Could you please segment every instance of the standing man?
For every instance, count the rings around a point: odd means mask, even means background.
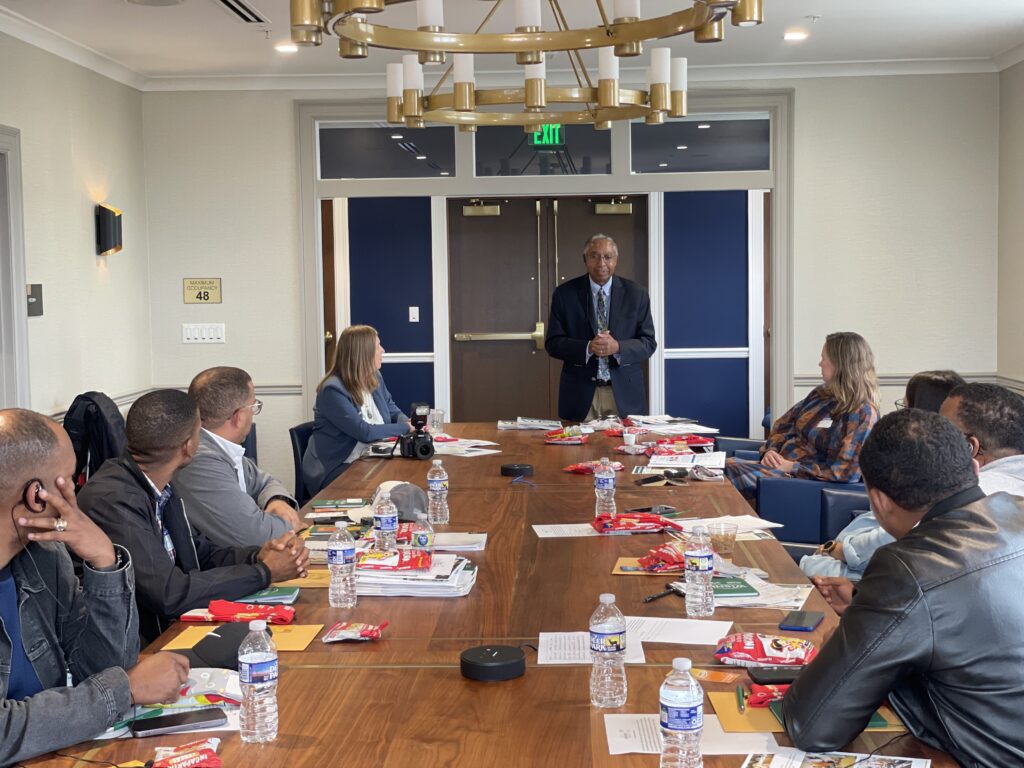
[[[281,482],[259,469],[253,461],[244,455],[242,444],[252,430],[253,420],[262,408],[262,402],[256,399],[253,381],[246,371],[234,367],[216,367],[202,371],[190,382],[189,395],[198,403],[202,425],[197,452],[191,462],[179,470],[174,479],[176,491],[184,501],[194,525],[217,545],[236,547],[258,546],[287,532],[304,528],[297,514],[295,500]]]
[[[648,293],[634,282],[614,275],[617,264],[618,250],[615,241],[606,234],[594,234],[586,243],[582,258],[588,273],[558,286],[553,294],[545,347],[549,355],[563,361],[559,392],[558,418],[573,421],[583,421],[615,415],[642,414],[647,412],[646,389],[641,364],[651,356],[657,347]]]

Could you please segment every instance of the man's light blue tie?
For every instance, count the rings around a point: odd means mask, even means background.
[[[605,293],[602,287],[598,292],[597,301],[597,318],[599,331],[608,331],[608,312]],[[599,380],[608,381],[610,377],[609,365],[607,356],[598,358],[598,372],[597,376]]]

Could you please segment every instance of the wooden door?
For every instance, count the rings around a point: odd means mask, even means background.
[[[337,324],[335,288],[335,256],[334,207],[332,199],[323,199],[321,203],[321,241],[324,341],[324,368],[329,371],[334,361],[334,352],[338,333]]]
[[[585,272],[582,256],[586,239],[599,232],[613,237],[620,248],[616,274],[646,285],[648,272],[647,199],[644,195],[614,199],[594,197],[473,199],[449,199],[450,301],[452,339],[452,419],[459,421],[489,421],[520,416],[557,418],[558,379],[562,363],[547,356],[539,324],[547,324],[551,294],[555,286]]]

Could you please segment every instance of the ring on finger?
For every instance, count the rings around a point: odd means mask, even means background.
[[[54,522],[54,530],[59,533],[62,533],[66,531],[68,523],[66,519],[62,518],[56,518]]]

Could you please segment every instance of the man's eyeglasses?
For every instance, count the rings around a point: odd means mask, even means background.
[[[587,253],[586,256],[587,260],[594,261],[602,261],[610,263],[615,260],[616,254]]]
[[[252,404],[240,407],[238,410],[248,409],[252,409],[254,417],[260,414],[263,406],[263,402],[256,398]]]
[[[906,398],[900,398],[895,401],[896,409],[904,409],[909,407]]]

